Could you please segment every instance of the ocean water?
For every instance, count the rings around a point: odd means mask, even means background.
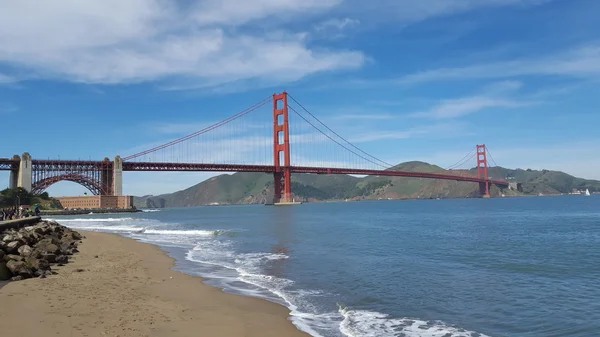
[[[454,337],[471,336],[559,337],[600,336],[600,197],[560,196],[518,198],[344,202],[336,203],[309,203],[292,207],[252,206],[221,206],[152,210],[141,213],[121,215],[90,215],[71,217],[52,217],[65,225],[80,229],[113,232],[158,245],[176,259],[176,269],[195,275],[207,277],[207,283],[233,293],[262,297],[289,307],[295,326],[315,336],[330,337],[353,336],[377,337],[400,336]]]

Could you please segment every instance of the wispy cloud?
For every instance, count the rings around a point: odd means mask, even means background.
[[[439,119],[446,119],[457,118],[487,109],[498,108],[514,108],[523,107],[535,104],[535,102],[531,102],[481,96],[474,96],[462,98],[444,100],[434,106],[426,111],[418,112],[408,115],[411,117],[421,117]]]
[[[16,81],[15,79],[7,75],[5,75],[0,73],[0,84],[12,83]]]
[[[444,122],[413,127],[405,130],[380,130],[358,134],[350,139],[351,142],[356,143],[365,143],[386,140],[399,140],[423,137],[427,137],[431,139],[450,138],[458,136],[465,136],[468,132],[465,124],[461,122]]]
[[[337,114],[330,119],[338,120],[387,120],[397,118],[393,114],[389,113],[381,113],[376,112],[372,113],[359,113]]]
[[[346,30],[355,27],[360,24],[360,21],[356,19],[346,18],[341,19],[339,18],[333,18],[321,22],[315,25],[314,30],[317,35],[324,38],[335,39],[343,38],[347,35]]]
[[[403,84],[413,84],[436,81],[450,80],[505,78],[534,75],[545,76],[563,76],[582,79],[595,78],[600,77],[600,45],[591,45],[572,50],[555,56],[534,58],[521,59],[510,61],[490,63],[463,67],[436,69],[408,75],[399,79],[396,83]]]
[[[203,123],[156,123],[148,125],[148,129],[153,132],[164,134],[172,134],[183,135],[190,134],[203,129],[216,123],[208,122]]]
[[[316,30],[319,31],[330,29],[342,30],[349,27],[356,25],[360,23],[360,21],[356,19],[346,18],[341,19],[337,18],[332,18],[334,19],[329,19],[318,24],[315,27]]]
[[[11,103],[0,103],[0,115],[5,115],[13,113],[19,110],[19,107]]]
[[[276,35],[260,32],[265,30],[234,30],[226,28],[251,23],[282,12],[289,14],[288,21],[300,16],[323,12],[338,4],[340,0],[278,1],[253,0],[241,3],[237,1],[193,0],[184,5],[180,2],[167,2],[156,0],[93,0],[82,3],[63,0],[58,0],[51,3],[40,2],[33,8],[25,2],[8,2],[0,12],[0,61],[45,78],[55,78],[77,82],[109,84],[178,79],[213,85],[240,80],[261,78],[273,81],[292,81],[317,72],[359,68],[366,59],[361,51],[341,50],[311,49],[297,32],[282,31]]]
[[[392,20],[396,23],[403,24],[409,24],[433,18],[458,14],[480,9],[491,8],[497,8],[510,6],[515,7],[536,6],[552,0],[421,0],[417,1],[411,0],[376,0],[372,1],[358,0],[346,0],[344,8],[339,11],[353,14],[360,13],[366,20],[382,22]]]

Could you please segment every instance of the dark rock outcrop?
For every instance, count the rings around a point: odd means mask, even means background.
[[[63,265],[69,262],[69,256],[78,252],[77,248],[83,237],[79,233],[53,221],[42,220],[33,225],[16,229],[8,229],[0,233],[0,281],[9,279],[15,281],[35,277],[44,277],[52,272],[52,265]]]

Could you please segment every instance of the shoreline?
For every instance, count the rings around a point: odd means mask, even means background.
[[[203,336],[274,336],[311,337],[295,326],[290,319],[290,310],[284,306],[264,299],[228,293],[219,288],[204,283],[205,278],[191,275],[173,269],[177,262],[159,246],[117,234],[76,230],[86,237],[80,245],[80,252],[74,255],[71,262],[56,269],[59,273],[43,279],[32,279],[4,284],[0,289],[0,325],[7,334],[22,335],[68,334],[94,336],[149,336],[196,336],[200,330]]]
[[[40,216],[65,215],[75,215],[96,214],[109,214],[132,213],[138,213],[144,211],[137,209],[79,209],[75,210],[40,210]]]

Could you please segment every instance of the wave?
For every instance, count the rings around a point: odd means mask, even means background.
[[[339,329],[347,336],[352,337],[390,337],[394,336],[413,337],[490,337],[483,334],[449,325],[438,321],[426,321],[417,319],[405,318],[394,319],[389,317],[389,315],[365,310],[350,310],[340,305],[339,313],[344,317]]]
[[[142,209],[142,212],[161,212],[161,210],[157,209]]]
[[[119,222],[136,220],[137,219],[131,218],[88,218],[66,219],[62,219],[48,218],[44,220],[53,220],[60,223],[67,222]]]
[[[230,231],[218,230],[174,230],[152,229],[144,229],[141,233],[147,234],[168,235],[172,235],[195,236],[217,236],[230,233]]]
[[[280,253],[237,253],[230,249],[230,242],[221,242],[212,240],[200,241],[193,249],[187,251],[186,260],[206,265],[212,265],[234,271],[234,276],[230,273],[204,274],[207,278],[220,279],[219,287],[238,292],[243,295],[263,298],[285,306],[290,310],[290,319],[298,328],[314,337],[323,337],[327,331],[338,331],[338,326],[341,318],[338,312],[318,313],[309,298],[323,296],[323,292],[316,290],[290,289],[296,283],[292,280],[262,273],[262,269],[266,263],[289,259],[288,255]],[[240,286],[239,281],[249,286]]]
[[[90,231],[111,232],[134,233],[138,233],[142,232],[145,228],[144,227],[126,226],[73,226],[74,228],[84,230]]]

